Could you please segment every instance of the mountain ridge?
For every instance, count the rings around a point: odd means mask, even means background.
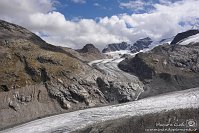
[[[127,50],[132,51],[130,52],[135,53],[147,48],[149,48],[149,44],[150,46],[153,41],[152,42],[151,38],[147,37],[143,38],[142,38],[138,40],[133,44],[132,45],[127,43],[127,42],[116,43],[108,44],[102,51],[102,53],[115,52],[113,51]]]
[[[165,44],[154,48],[150,51],[143,53],[141,52],[133,56],[110,58],[103,54],[92,44],[85,45],[82,49],[76,50],[69,48],[55,46],[47,43],[35,34],[20,26],[3,21],[0,21],[0,109],[0,129],[6,128],[11,126],[29,121],[46,116],[68,112],[92,107],[115,104],[137,100],[143,98],[168,92],[186,89],[199,86],[199,73],[198,56],[199,44],[196,42],[185,45],[176,44],[174,45]],[[142,45],[139,49],[144,49],[153,45],[150,38],[145,38]],[[137,43],[136,48],[138,48]]]
[[[131,85],[128,81],[119,82],[117,77],[112,77],[112,75],[107,75],[94,67],[89,65],[88,62],[99,59],[108,58],[92,45],[88,44],[82,50],[75,50],[68,48],[55,46],[47,43],[35,34],[20,26],[3,21],[0,21],[0,100],[0,129],[6,128],[11,126],[29,121],[46,116],[88,108],[92,107],[131,101],[135,100],[138,92],[142,89],[139,85],[135,86]]]
[[[192,30],[188,30],[184,32],[178,33],[175,37],[171,43],[172,44],[176,44],[182,40],[188,38],[190,36],[191,36],[195,35],[199,33],[199,30],[198,30],[190,29]]]

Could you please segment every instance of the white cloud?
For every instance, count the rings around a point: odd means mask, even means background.
[[[199,0],[186,0],[179,2],[168,4],[155,4],[153,12],[141,14],[134,14],[130,15],[126,14],[114,15],[111,17],[107,17],[101,18],[97,21],[92,19],[86,19],[80,18],[73,20],[67,20],[64,15],[56,11],[54,6],[55,0],[43,0],[41,4],[41,0],[0,0],[0,18],[23,26],[29,29],[34,32],[40,36],[45,40],[50,43],[57,45],[66,46],[74,48],[80,48],[87,43],[91,43],[95,44],[99,48],[104,48],[106,44],[116,42],[127,41],[132,43],[138,39],[144,37],[148,36],[154,39],[160,39],[173,36],[179,32],[187,29],[192,27],[192,25],[198,22],[199,14],[198,16],[199,8],[196,6],[199,5]],[[11,2],[19,6],[14,6]],[[183,25],[178,24],[183,22]]]
[[[77,3],[82,3],[80,4],[86,3],[86,0],[71,0],[72,2]]]
[[[9,15],[13,14],[13,13],[18,15],[21,14],[26,14],[38,12],[46,13],[55,9],[54,6],[53,6],[56,1],[54,0],[55,1],[47,0],[1,0],[0,3],[0,10],[1,14]]]
[[[159,0],[160,4],[169,5],[172,3],[170,0]]]
[[[93,6],[98,7],[103,10],[111,10],[113,8],[104,6],[103,5],[96,2],[96,3],[93,4]]]
[[[158,3],[162,5],[167,5],[167,6],[172,4],[173,3],[180,1],[183,1],[181,0],[155,0],[157,1],[153,0],[130,0],[132,1],[124,2],[120,2],[119,0],[119,4],[120,8],[125,9],[129,9],[137,13],[141,12],[140,11],[144,12],[143,11],[147,12],[152,11],[155,9],[154,5]]]
[[[141,0],[137,0],[133,1],[125,2],[120,2],[120,6],[121,8],[125,8],[130,9],[136,11],[144,10],[144,7],[147,3],[148,5],[148,3]]]
[[[134,28],[135,31],[140,31],[140,30],[150,36],[157,39],[162,37],[166,37],[174,35],[178,32],[179,32],[188,28],[190,28],[190,25],[183,26],[179,25],[179,22],[184,21],[190,21],[194,18],[195,18],[199,17],[197,13],[199,10],[196,5],[199,4],[199,1],[193,0],[187,0],[182,2],[178,2],[168,6],[166,5],[162,5],[158,4],[154,5],[155,9],[157,9],[153,12],[149,14],[148,13],[142,14],[134,14],[130,16],[128,15],[123,15],[122,18],[123,19]],[[192,18],[191,20],[189,19]]]
[[[95,3],[92,5],[99,7],[101,5],[99,3]]]

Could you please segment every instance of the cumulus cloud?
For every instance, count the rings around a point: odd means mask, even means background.
[[[126,14],[114,15],[111,17],[104,17],[97,20],[91,19],[86,19],[80,18],[75,21],[71,20],[67,20],[63,14],[57,11],[56,12],[55,3],[58,1],[52,0],[32,0],[0,0],[0,18],[23,26],[34,32],[48,42],[57,45],[65,46],[75,48],[80,48],[87,43],[92,43],[96,45],[100,49],[104,48],[106,44],[117,42],[125,41],[133,43],[138,39],[148,36],[156,40],[173,36],[179,32],[191,28],[198,21],[199,15],[198,16],[199,8],[196,6],[199,5],[199,0],[186,0],[168,4],[153,4],[154,9],[151,13],[135,14]],[[16,4],[10,4],[11,2]]]
[[[131,16],[127,15],[123,15],[122,17],[126,22],[127,23],[133,27],[135,27],[133,30],[138,31],[142,30],[142,32],[157,39],[163,37],[167,37],[173,35],[174,35],[178,32],[185,30],[191,27],[191,25],[180,25],[180,22],[184,22],[191,21],[195,18],[198,18],[199,16],[197,13],[199,10],[198,10],[196,5],[199,4],[199,1],[194,0],[190,1],[186,0],[188,1],[183,1],[175,3],[171,5],[162,5],[158,4],[154,5],[155,9],[157,9],[153,12],[148,14],[149,13],[139,14],[132,14]]]

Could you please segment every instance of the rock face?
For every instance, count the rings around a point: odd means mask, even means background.
[[[99,89],[103,94],[103,95],[108,102],[111,103],[122,103],[137,100],[139,96],[143,91],[142,85],[141,85],[138,83],[128,82],[116,81],[116,79],[108,80],[104,78],[97,78],[97,82]]]
[[[176,44],[183,40],[184,39],[185,39],[191,36],[195,35],[199,33],[199,30],[190,30],[177,34],[171,43],[172,44]]]
[[[151,38],[147,37],[146,38],[140,39],[136,41],[133,45],[129,44],[126,42],[118,43],[108,44],[106,48],[101,51],[104,53],[111,52],[115,51],[126,50],[132,51],[130,52],[135,53],[147,48],[149,48],[149,45],[151,45],[153,41],[152,42]]]
[[[105,58],[101,52],[91,44],[87,44],[82,50],[73,50],[69,48],[57,47],[47,43],[33,33],[22,27],[1,20],[0,23],[0,94],[0,129],[22,123],[49,115],[62,113],[95,106],[99,106],[111,103],[125,102],[136,99],[132,96],[130,99],[131,94],[135,94],[136,91],[128,93],[129,89],[136,88],[131,85],[123,85],[117,82],[113,88],[109,83],[109,87],[102,86],[98,79],[102,79],[111,77],[111,75],[108,76],[96,69],[88,65],[87,62],[92,60]],[[115,100],[110,100],[109,95],[113,97],[110,98]]]
[[[146,91],[145,92],[141,94],[141,99],[143,97],[152,96],[163,93],[168,92],[196,87],[198,87],[199,85],[199,43],[192,43],[194,44],[184,45],[185,46],[179,45],[168,45],[168,44],[156,47],[151,51],[147,53],[141,53],[137,54],[134,58],[128,58],[121,62],[119,65],[120,68],[125,71],[130,72],[136,75],[142,80],[145,85],[144,90]]]
[[[114,51],[127,50],[129,47],[131,45],[126,42],[120,42],[122,43],[118,43],[108,44],[107,47],[102,50],[103,53],[112,52]]]
[[[133,44],[134,45],[130,47],[131,52],[135,53],[147,48],[149,48],[149,44],[150,46],[153,41],[152,42],[151,38],[147,37],[142,39],[141,39],[137,41]]]

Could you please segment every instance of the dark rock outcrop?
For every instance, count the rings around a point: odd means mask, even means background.
[[[137,100],[137,99],[139,95],[138,93],[141,93],[141,87],[139,87],[132,84],[134,83],[128,82],[122,82],[112,81],[108,81],[108,80],[103,78],[103,79],[99,77],[97,80],[96,79],[100,91],[102,92],[106,100],[110,103],[122,103]]]
[[[171,43],[172,44],[176,44],[183,40],[184,39],[185,39],[191,36],[195,35],[199,33],[199,30],[190,30],[177,34]]]
[[[145,92],[141,94],[140,98],[145,97],[152,96],[163,93],[180,90],[187,89],[199,86],[199,43],[193,43],[195,44],[185,45],[186,46],[178,45],[173,46],[171,45],[164,45],[156,47],[151,51],[147,53],[140,53],[138,54],[134,57],[125,59],[125,60],[119,63],[119,67],[123,70],[129,72],[130,72],[136,75],[142,80],[145,85],[144,90],[145,88]]]

